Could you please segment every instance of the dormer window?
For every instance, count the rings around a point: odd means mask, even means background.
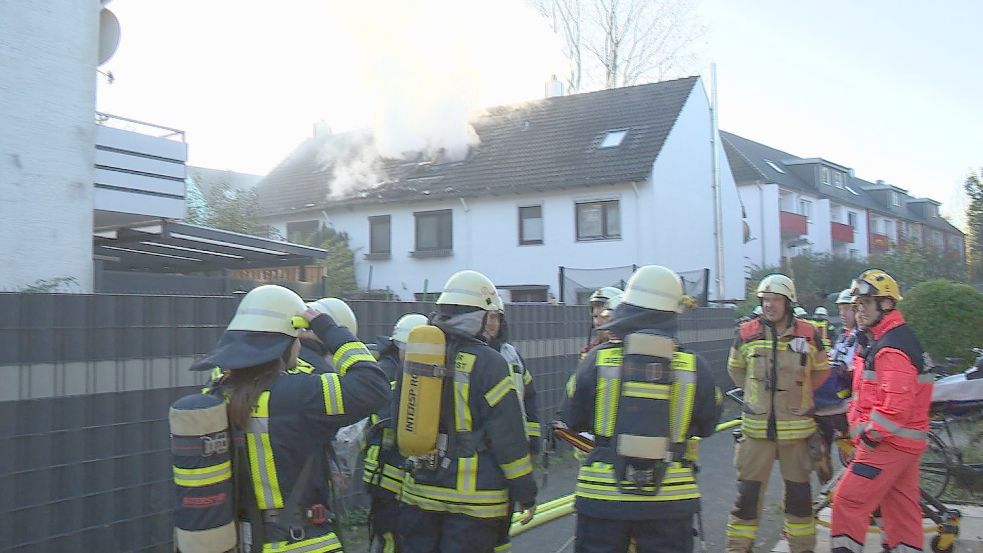
[[[785,174],[785,171],[781,168],[774,162],[770,160],[766,159],[765,158],[765,163],[774,170],[779,173],[784,174]]]
[[[890,191],[890,197],[892,206],[897,207],[901,207],[901,198],[899,193],[895,191]]]
[[[612,148],[619,146],[621,144],[627,133],[627,129],[618,129],[614,130],[608,130],[598,147],[599,149]]]
[[[822,167],[820,173],[820,179],[822,184],[826,185],[830,185],[830,170],[826,167]]]
[[[839,188],[843,188],[843,174],[838,172],[833,172],[833,185]]]

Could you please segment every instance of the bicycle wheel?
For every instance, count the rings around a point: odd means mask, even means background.
[[[920,467],[920,487],[925,493],[937,500],[943,495],[951,477],[951,460],[947,448],[941,439],[933,433],[928,433],[927,438],[927,447],[921,456]]]

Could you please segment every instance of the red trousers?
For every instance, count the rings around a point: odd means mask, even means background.
[[[836,489],[832,505],[831,533],[833,553],[856,553],[862,551],[873,511],[879,506],[883,520],[883,543],[892,551],[922,551],[923,538],[919,483],[919,455],[898,450],[889,444],[883,443],[872,449],[862,443],[855,451],[855,458],[846,469]]]

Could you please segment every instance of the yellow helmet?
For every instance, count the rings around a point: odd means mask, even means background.
[[[886,297],[899,301],[903,298],[900,293],[900,289],[895,279],[884,271],[879,269],[870,269],[863,272],[858,278],[854,280],[850,291],[852,296]]]
[[[621,298],[621,302],[649,309],[680,313],[684,311],[685,297],[682,283],[678,275],[666,267],[655,265],[648,265],[640,268],[633,274],[629,280],[624,294]]]
[[[424,325],[428,323],[427,317],[421,314],[411,313],[403,316],[396,322],[392,333],[391,338],[394,342],[405,344],[408,340],[408,335],[413,328]]]
[[[337,325],[345,327],[354,335],[357,335],[358,329],[357,320],[355,315],[351,308],[343,301],[337,298],[330,297],[320,299],[314,302],[308,303],[307,306],[330,316]]]
[[[479,272],[471,270],[464,270],[453,274],[446,283],[443,291],[436,301],[436,305],[454,305],[475,307],[487,311],[497,311],[497,291],[493,283],[486,276]]]
[[[244,296],[237,308],[235,315],[228,325],[227,330],[279,333],[294,337],[298,336],[299,330],[292,324],[291,319],[306,310],[303,300],[295,293],[287,288],[275,285],[263,285],[252,290]]]
[[[757,288],[757,297],[760,298],[766,293],[773,293],[783,295],[793,303],[797,303],[797,297],[793,281],[788,276],[781,274],[771,274],[762,279]]]

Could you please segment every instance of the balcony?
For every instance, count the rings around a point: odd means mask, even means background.
[[[889,239],[886,235],[875,233],[870,233],[870,252],[885,252],[889,250],[890,243]]]
[[[831,238],[833,242],[848,243],[854,242],[854,228],[849,225],[835,222],[831,222]]]
[[[798,236],[808,233],[808,222],[806,216],[785,211],[780,211],[780,231],[783,236]]]
[[[126,224],[133,221],[164,218],[181,219],[185,217],[185,181],[188,150],[183,131],[100,113],[96,117],[96,139],[94,197],[95,227],[119,224]]]

